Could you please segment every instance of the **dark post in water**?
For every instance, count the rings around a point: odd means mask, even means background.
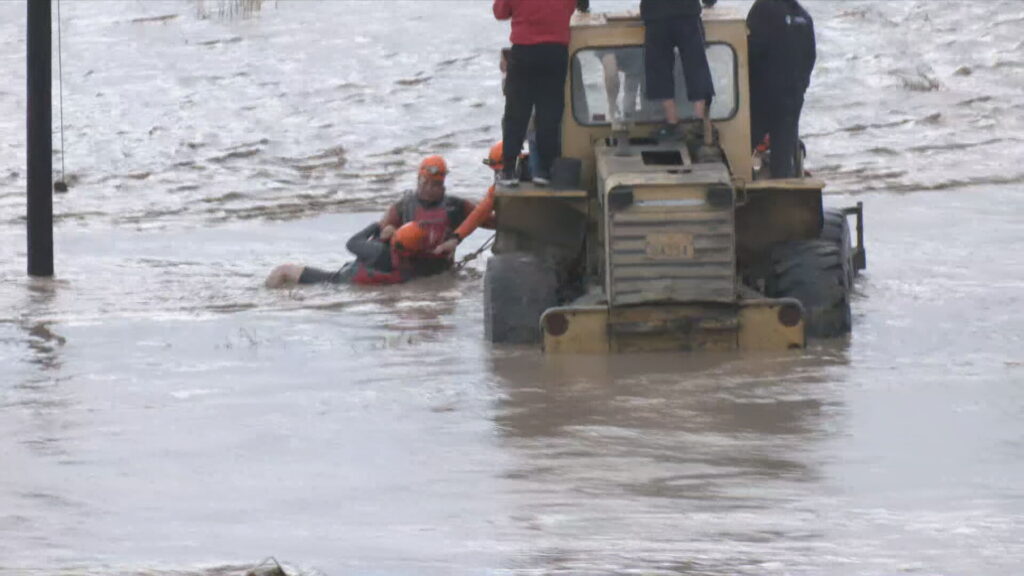
[[[51,104],[51,0],[28,0],[27,5],[27,238],[28,274],[34,276],[52,276],[54,272],[53,259],[52,145]]]

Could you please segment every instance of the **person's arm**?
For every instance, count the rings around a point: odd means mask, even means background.
[[[757,54],[761,54],[767,43],[766,32],[766,14],[765,3],[756,1],[748,12],[746,21],[749,32],[748,47],[748,51],[751,57]]]
[[[515,8],[516,0],[494,0],[492,8],[494,16],[498,20],[507,20],[511,18]]]
[[[382,241],[389,241],[396,229],[402,225],[401,216],[399,213],[399,203],[394,203],[388,210],[378,223],[380,228],[379,235]]]
[[[389,249],[388,245],[384,242],[378,239],[381,228],[379,223],[373,223],[362,230],[353,235],[346,243],[346,249],[356,256],[357,260],[367,263],[374,263],[380,258],[381,254]]]
[[[479,227],[494,229],[495,219],[493,215],[495,187],[492,185],[484,199],[480,203],[475,205],[469,201],[465,201],[465,209],[469,214],[452,234],[450,238],[436,248],[435,253],[440,254],[453,252],[459,243]]]
[[[816,63],[817,56],[816,49],[816,36],[813,22],[808,15],[810,29],[809,58],[807,78],[807,83],[809,86],[811,73]]]
[[[455,231],[460,240],[464,239],[474,232],[477,228],[481,227],[489,229],[493,229],[495,224],[494,212],[495,194],[495,188],[492,184],[483,200],[478,204],[466,201],[466,208],[469,214],[463,222]]]

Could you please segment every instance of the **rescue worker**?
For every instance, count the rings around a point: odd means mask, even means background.
[[[532,181],[544,186],[550,182],[550,172],[554,161],[560,154],[558,138],[564,108],[563,93],[568,66],[568,47],[570,36],[570,19],[575,9],[588,7],[589,1],[565,0],[493,0],[492,11],[497,20],[511,20],[511,49],[508,54],[505,107],[502,126],[505,156],[503,164],[505,168],[499,179],[501,185],[512,186],[518,184],[513,163],[520,153],[532,113],[535,109],[538,165]]]
[[[417,275],[431,275],[450,269],[453,263],[454,248],[463,237],[456,239],[452,235],[476,207],[475,203],[450,195],[446,195],[445,180],[448,170],[445,160],[439,156],[429,156],[420,165],[416,192],[408,194],[389,208],[380,222],[382,240],[388,241],[396,229],[408,222],[415,221],[425,228],[427,236],[423,250],[411,259]]]
[[[812,18],[797,0],[756,0],[748,14],[750,71],[752,149],[764,141],[766,134],[771,144],[770,169],[773,178],[798,177],[799,119],[816,57],[815,37]]]
[[[675,98],[675,52],[678,48],[686,85],[688,100],[693,104],[694,116],[700,119],[705,145],[710,146],[713,142],[710,123],[709,110],[714,91],[712,76],[706,54],[704,29],[701,17],[701,2],[706,7],[712,7],[718,0],[640,0],[640,10],[645,26],[645,63],[647,99],[661,102],[665,117],[665,125],[654,134],[660,140],[679,140],[685,137],[680,122],[679,110]]]
[[[476,206],[454,232],[450,236],[448,240],[436,250],[441,253],[453,252],[460,242],[479,227],[493,228],[495,216],[494,209],[496,185],[492,184],[483,200]],[[484,159],[483,163],[491,168],[494,172],[496,180],[504,168],[503,142],[496,142],[489,151],[488,157]]]
[[[453,263],[454,249],[457,244],[455,230],[476,207],[474,203],[445,194],[445,179],[448,173],[447,163],[441,156],[429,156],[421,162],[418,172],[416,191],[405,195],[401,200],[392,205],[378,223],[372,224],[349,239],[346,248],[358,258],[335,272],[296,264],[285,264],[274,269],[265,281],[267,287],[274,288],[297,284],[320,283],[389,284],[404,282],[416,277],[434,275],[450,269]],[[480,223],[486,226],[491,224],[490,219]]]

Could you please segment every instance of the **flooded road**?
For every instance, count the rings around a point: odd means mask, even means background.
[[[495,56],[508,35],[483,2],[367,2],[267,3],[252,18],[222,18],[210,2],[110,2],[62,4],[66,167],[72,190],[56,197],[56,280],[31,280],[24,275],[24,1],[0,4],[0,151],[0,510],[0,575],[234,575],[272,555],[300,574],[952,574],[1017,575],[1024,560],[1024,117],[1024,4],[1009,2],[807,2],[818,28],[820,56],[803,121],[812,172],[828,181],[830,206],[865,202],[870,267],[856,288],[853,336],[790,354],[547,358],[528,348],[493,348],[483,342],[481,261],[461,273],[390,289],[264,290],[260,281],[274,265],[288,260],[340,266],[344,240],[412,182],[411,171],[422,154],[440,152],[453,162],[452,191],[475,199],[490,177],[478,161],[498,135],[502,100]],[[596,10],[632,5],[594,0]],[[464,252],[487,238],[478,232]]]

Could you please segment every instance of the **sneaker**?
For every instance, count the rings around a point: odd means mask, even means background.
[[[503,169],[498,176],[498,185],[504,187],[516,187],[519,183],[519,179],[514,170],[508,169]]]
[[[549,171],[539,170],[532,178],[533,183],[539,186],[549,186],[551,177]]]
[[[652,134],[652,137],[659,141],[679,141],[685,139],[685,135],[682,127],[680,123],[672,124],[667,123]]]

